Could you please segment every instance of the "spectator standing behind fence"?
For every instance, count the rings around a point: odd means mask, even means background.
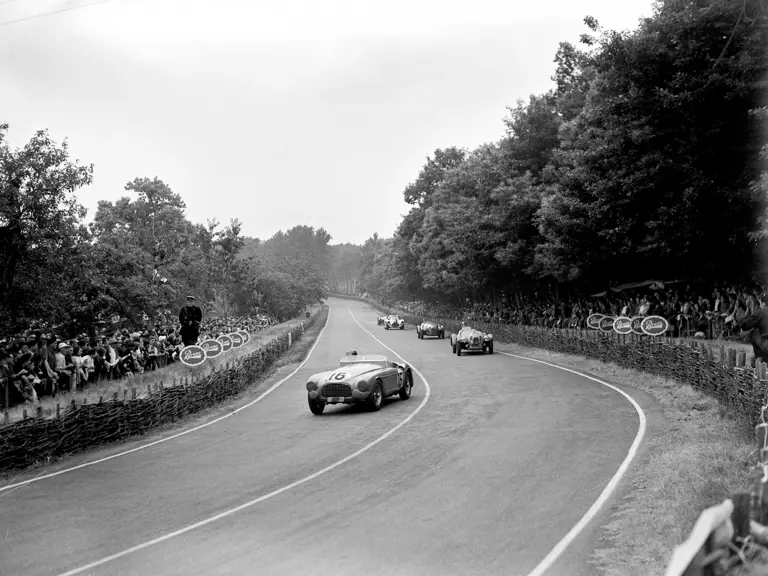
[[[748,338],[752,346],[756,358],[768,360],[768,307],[765,306],[768,304],[768,295],[763,293],[760,298],[762,302],[762,307],[756,310],[753,315],[746,317],[740,326],[741,330],[749,332]]]
[[[194,302],[194,296],[187,296],[187,304],[181,310],[179,314],[179,321],[181,325],[180,332],[184,346],[196,344],[199,334],[200,324],[202,320],[202,311]]]

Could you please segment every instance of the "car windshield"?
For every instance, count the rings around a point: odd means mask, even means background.
[[[469,327],[466,327],[461,329],[460,334],[463,335],[469,336],[470,335],[476,331],[474,329]]]
[[[356,356],[342,358],[339,363],[339,367],[348,366],[354,364],[359,364],[363,363],[368,364],[372,364],[383,367],[388,367],[389,363],[385,357],[381,356],[374,357]]]

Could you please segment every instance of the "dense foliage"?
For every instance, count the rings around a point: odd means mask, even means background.
[[[177,314],[187,295],[192,293],[208,315],[246,315],[260,311],[278,317],[290,317],[325,296],[329,234],[300,226],[262,242],[241,236],[241,223],[236,218],[223,228],[215,221],[195,225],[186,218],[184,199],[160,179],[137,178],[124,187],[131,194],[114,202],[100,201],[92,224],[85,225],[86,210],[77,203],[76,191],[91,182],[94,166],[82,166],[70,160],[66,141],[58,146],[45,131],[39,131],[24,148],[13,151],[4,139],[9,126],[0,125],[0,258],[3,272],[0,281],[0,325],[5,336],[38,324],[59,328],[64,332],[88,330],[101,323],[125,322],[138,327]]]
[[[362,246],[334,246],[333,273],[337,289],[371,293],[379,297],[464,300],[482,295],[512,295],[542,290],[597,291],[618,283],[656,279],[744,279],[767,271],[758,257],[768,249],[768,171],[766,91],[768,76],[768,3],[764,0],[665,0],[656,4],[654,13],[631,32],[604,31],[592,17],[584,18],[588,30],[578,46],[561,42],[554,59],[553,90],[516,103],[504,120],[505,134],[499,141],[468,150],[453,148],[436,150],[403,195],[412,207],[390,239],[371,238]]]

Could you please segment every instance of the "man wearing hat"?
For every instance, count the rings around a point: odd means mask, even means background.
[[[180,332],[184,346],[196,344],[199,336],[199,330],[202,319],[202,310],[196,305],[194,296],[189,295],[185,306],[181,308],[179,315],[179,321],[181,325]]]

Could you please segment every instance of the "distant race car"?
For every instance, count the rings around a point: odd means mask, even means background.
[[[479,351],[493,353],[493,335],[473,328],[462,325],[462,327],[457,334],[451,334],[450,341],[453,353],[461,357],[462,351]]]
[[[389,330],[390,329],[397,329],[404,330],[405,326],[405,321],[396,315],[390,315],[385,318],[384,325],[385,329]]]
[[[389,315],[382,315],[377,318],[377,325],[384,325],[385,322],[388,316]]]
[[[427,321],[425,320],[416,327],[417,337],[422,340],[426,336],[434,336],[440,339],[444,339],[445,335],[444,326],[435,322]]]
[[[411,369],[408,365],[390,361],[383,355],[358,355],[353,349],[340,360],[338,369],[315,374],[310,377],[306,385],[308,393],[308,402],[311,412],[316,415],[322,414],[327,404],[339,404],[366,403],[371,410],[376,411],[380,409],[384,398],[398,394],[403,401],[410,398],[413,385],[413,378]]]

